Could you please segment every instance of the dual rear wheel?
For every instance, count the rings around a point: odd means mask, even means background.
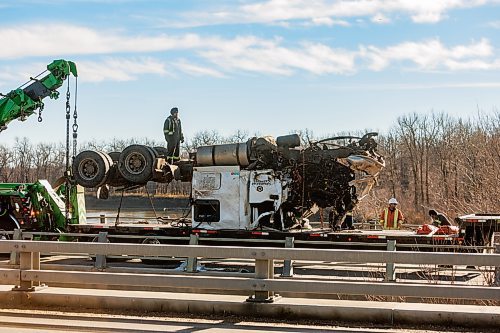
[[[82,152],[76,156],[72,167],[73,175],[77,183],[87,188],[99,187],[107,183],[116,184],[120,184],[124,180],[129,183],[136,184],[144,184],[153,179],[155,159],[158,157],[166,157],[166,149],[162,147],[156,147],[154,148],[142,145],[132,145],[127,147],[121,152],[115,152],[107,153],[87,150]]]
[[[108,177],[110,168],[113,164],[111,157],[107,154],[102,152],[86,150],[78,154],[73,162],[72,168],[73,176],[78,184],[84,187],[98,187],[104,184]]]

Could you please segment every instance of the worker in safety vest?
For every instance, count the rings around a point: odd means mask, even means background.
[[[431,218],[432,222],[433,225],[438,227],[448,225],[452,225],[447,217],[442,213],[440,213],[433,209],[430,209],[428,213]]]
[[[180,153],[180,143],[184,142],[184,138],[182,130],[181,122],[178,116],[179,111],[177,107],[173,107],[170,112],[170,116],[165,120],[164,125],[164,135],[167,142],[167,158],[174,160],[179,159]]]
[[[381,225],[384,230],[390,230],[399,229],[404,220],[404,216],[401,210],[396,207],[398,203],[395,198],[391,198],[388,203],[388,207],[381,212],[379,217],[379,221]]]

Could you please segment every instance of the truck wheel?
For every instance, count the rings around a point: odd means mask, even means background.
[[[153,147],[153,148],[156,152],[158,156],[158,157],[162,157],[166,158],[168,156],[168,152],[167,148],[158,146],[157,147]]]
[[[110,156],[110,155],[104,152],[98,152],[98,154],[102,156],[102,158],[106,161],[108,171],[107,173],[109,176],[109,171],[113,165],[114,163],[113,159]]]
[[[109,152],[108,154],[114,163],[118,163],[119,159],[119,157],[121,153],[116,151],[112,151],[114,152]]]
[[[13,231],[16,229],[21,229],[21,226],[18,220],[11,214],[7,212],[1,216],[0,217],[0,231],[6,231],[8,232]]]
[[[155,148],[148,146],[145,147],[148,148],[151,152],[152,153],[154,158],[158,158],[160,155],[158,151]]]
[[[140,184],[144,184],[151,179],[153,174],[154,154],[152,148],[141,145],[132,145],[125,148],[120,155],[119,159],[118,168],[121,175],[129,182]]]
[[[83,151],[76,156],[72,166],[73,176],[78,184],[84,187],[98,187],[104,184],[105,182],[112,162],[110,157],[104,153],[93,151]]]
[[[163,261],[159,259],[153,259],[157,257],[151,257],[147,258],[141,258],[142,263],[148,265],[158,265],[163,263]],[[148,237],[149,238],[145,238],[142,242],[142,244],[161,244],[160,240],[159,240],[153,235],[147,235]]]

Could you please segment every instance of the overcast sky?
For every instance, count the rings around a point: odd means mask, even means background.
[[[443,112],[462,118],[482,112],[496,112],[500,104],[500,0],[258,0],[222,1],[168,0],[163,1],[103,0],[0,0],[0,92],[7,93],[42,71],[54,59],[73,60],[79,71],[78,90],[79,140],[143,137],[163,141],[162,125],[172,106],[179,107],[186,138],[202,130],[216,130],[227,136],[239,129],[254,133],[278,136],[296,129],[308,129],[318,136],[344,131],[374,130],[384,132],[401,116],[413,113]],[[11,144],[15,137],[27,137],[33,142],[62,142],[65,138],[65,105],[63,99],[47,101],[42,124],[33,116],[23,123],[14,120],[1,135],[1,143]]]

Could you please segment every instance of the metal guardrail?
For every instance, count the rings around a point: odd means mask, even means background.
[[[296,244],[312,247],[319,245],[325,245],[343,247],[363,246],[365,248],[384,248],[388,251],[396,251],[396,249],[409,248],[413,251],[421,249],[432,249],[433,251],[442,252],[453,250],[458,250],[462,252],[474,252],[495,250],[495,246],[476,246],[454,245],[432,244],[397,244],[392,240],[388,240],[384,243],[349,242],[313,241],[295,240],[294,237],[287,237],[283,240],[259,239],[223,238],[200,238],[200,234],[192,234],[188,236],[135,235],[116,235],[103,231],[97,234],[42,232],[23,232],[19,230],[2,233],[12,235],[13,240],[32,240],[38,238],[66,239],[70,238],[80,239],[84,238],[97,242],[105,243],[121,241],[130,242],[130,241],[145,244],[154,244],[167,243],[171,241],[183,241],[192,245],[198,245],[201,240],[205,241],[225,243],[254,244],[261,246],[268,244],[275,246],[280,244],[284,244],[285,248],[294,248]],[[282,277],[289,277],[293,276],[293,265],[292,260],[286,259],[283,264]],[[386,266],[386,281],[395,281],[396,268],[394,263],[388,263]],[[192,273],[197,271],[197,259],[192,256],[186,259],[186,271]],[[95,262],[95,269],[106,269],[106,256],[97,254]],[[126,256],[129,258],[137,258],[141,259],[145,262],[157,262],[165,259],[165,257],[156,257]],[[19,264],[19,255],[12,253],[10,263],[15,264]],[[120,256],[110,256],[110,258],[123,258]]]
[[[500,265],[500,254],[458,253],[442,252],[436,253],[401,251],[392,252],[369,250],[364,251],[331,249],[326,250],[316,249],[296,248],[292,249],[264,247],[255,248],[249,247],[189,245],[145,244],[115,243],[54,242],[42,241],[0,241],[0,252],[39,252],[48,253],[52,252],[65,253],[88,253],[106,255],[122,255],[126,254],[148,256],[198,257],[215,258],[235,258],[272,260],[270,259],[313,261],[338,261],[364,263],[382,263],[431,264],[494,266]]]
[[[285,244],[285,247],[293,247],[296,245],[306,245],[304,246],[319,245],[353,247],[358,246],[378,248],[387,248],[388,242],[369,243],[365,242],[355,242],[325,241],[315,240],[311,241],[305,240],[292,240],[293,246],[286,246],[288,241],[285,239],[253,239],[209,237],[209,238],[200,237],[198,241],[205,241],[225,243],[232,243],[237,242],[242,243],[265,244]],[[397,243],[397,249],[407,248],[412,249],[433,249],[437,251],[448,250],[458,250],[466,252],[476,252],[484,250],[491,251],[495,251],[495,246],[478,246],[462,245],[428,244],[405,244]],[[85,238],[98,239],[99,233],[68,233],[46,232],[38,232],[24,231],[16,237],[14,236],[16,231],[2,231],[3,234],[11,236],[14,240],[31,239],[39,237],[54,237],[61,238],[65,237],[72,238]],[[185,240],[187,245],[190,239],[190,236],[173,236],[151,235],[117,235],[106,233],[106,238],[113,242],[127,239],[140,241],[147,239],[156,239],[160,241]]]
[[[322,250],[316,249],[276,248],[262,247],[258,248],[215,246],[146,244],[100,243],[29,241],[17,241],[1,240],[0,245],[0,252],[19,252],[19,269],[0,269],[1,283],[17,285],[14,290],[33,291],[43,283],[63,283],[69,281],[91,287],[93,284],[106,285],[186,288],[215,289],[224,292],[232,290],[247,291],[252,294],[248,301],[265,302],[274,301],[276,292],[294,292],[318,294],[338,294],[371,295],[474,299],[489,299],[500,300],[500,254],[456,253],[437,253],[340,250],[332,249]],[[366,263],[383,263],[390,265],[397,263],[491,266],[496,267],[496,286],[471,286],[404,283],[386,282],[351,282],[304,280],[295,280],[291,278],[274,279],[275,260],[287,260]],[[222,277],[187,275],[133,274],[121,273],[78,271],[66,272],[40,269],[40,253],[62,253],[108,255],[137,255],[150,257],[163,256],[198,258],[230,258],[255,260],[255,277]]]

